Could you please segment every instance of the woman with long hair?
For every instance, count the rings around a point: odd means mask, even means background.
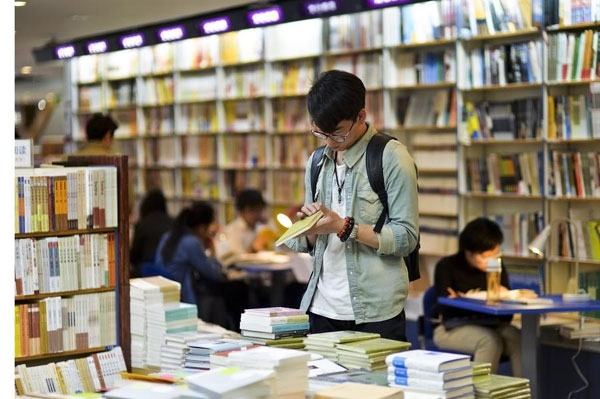
[[[215,217],[215,211],[209,203],[202,201],[198,201],[182,210],[174,221],[172,229],[163,235],[157,251],[155,263],[170,273],[181,285],[181,302],[195,304],[198,308],[198,316],[205,321],[223,325],[230,325],[222,294],[222,283],[226,281],[221,265],[215,257],[214,234],[216,230]]]

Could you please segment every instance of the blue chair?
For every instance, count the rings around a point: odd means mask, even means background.
[[[144,277],[161,276],[171,280],[176,281],[173,275],[168,271],[162,267],[150,262],[146,262],[142,264],[142,268],[141,273],[143,278]]]

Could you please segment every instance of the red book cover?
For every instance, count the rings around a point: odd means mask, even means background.
[[[573,159],[573,165],[575,174],[575,178],[577,193],[577,197],[585,197],[585,192],[583,182],[583,176],[581,166],[581,156],[579,152],[574,154]]]

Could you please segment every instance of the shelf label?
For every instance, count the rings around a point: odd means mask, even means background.
[[[31,139],[15,139],[15,168],[33,168],[33,143]]]

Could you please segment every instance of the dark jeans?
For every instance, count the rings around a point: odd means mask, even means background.
[[[310,333],[320,333],[334,331],[351,330],[356,331],[378,333],[384,338],[407,342],[406,337],[405,328],[406,322],[404,309],[400,314],[390,319],[384,321],[367,323],[356,324],[355,321],[334,320],[326,317],[309,312],[310,328]]]

